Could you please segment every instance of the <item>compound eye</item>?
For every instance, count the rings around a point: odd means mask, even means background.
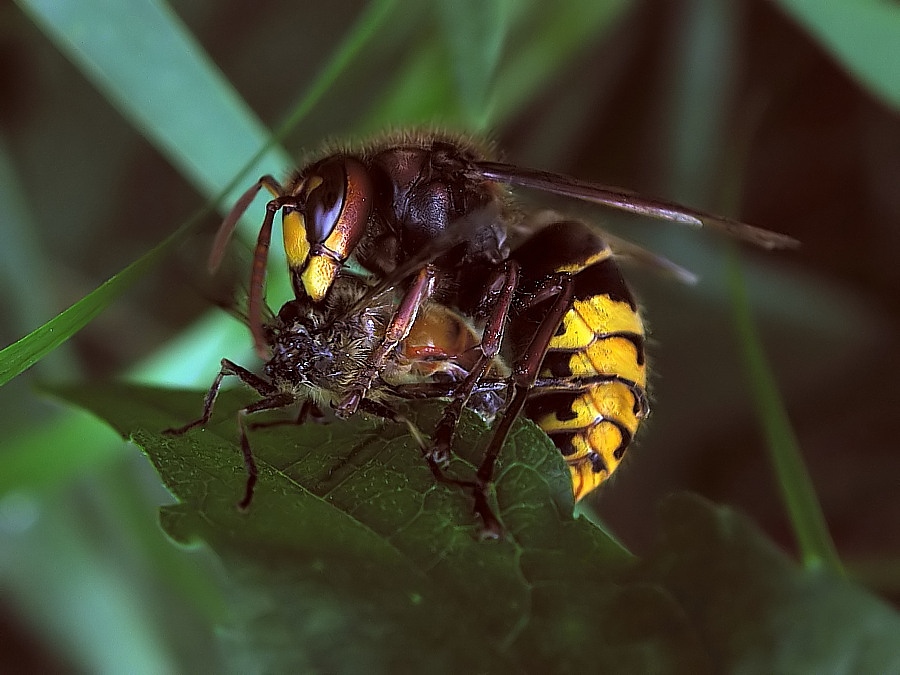
[[[320,243],[325,241],[332,233],[340,218],[346,197],[347,179],[343,160],[335,159],[323,162],[307,180],[307,187],[305,206],[307,237],[311,243]]]

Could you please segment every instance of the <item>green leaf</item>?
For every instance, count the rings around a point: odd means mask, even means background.
[[[529,422],[518,425],[502,458],[497,484],[498,508],[510,535],[504,542],[478,542],[470,497],[458,489],[436,484],[404,428],[372,421],[255,429],[251,441],[261,469],[257,496],[248,514],[235,509],[245,481],[233,411],[248,399],[243,392],[224,392],[210,426],[178,438],[161,435],[160,430],[196,417],[203,394],[107,385],[65,390],[65,397],[102,414],[117,430],[143,447],[180,503],[162,510],[163,527],[184,544],[201,538],[218,552],[235,580],[257,599],[241,610],[240,624],[231,635],[272,670],[283,668],[349,671],[374,663],[374,670],[425,665],[438,670],[532,668],[556,662],[574,670],[627,662],[649,667],[652,655],[689,661],[696,646],[668,598],[651,589],[620,588],[611,577],[630,566],[631,557],[585,520],[573,518],[568,474],[557,451]],[[451,469],[463,475],[480,452],[483,428],[468,420],[458,447],[464,456]],[[607,625],[614,635],[626,634],[620,643],[588,648]],[[432,411],[416,418],[424,429],[437,420]],[[347,635],[353,635],[353,650],[346,648]]]
[[[107,384],[61,390],[56,393],[103,416],[114,428],[143,448],[180,503],[162,508],[162,526],[180,543],[205,542],[219,554],[232,582],[234,622],[223,631],[236,671],[246,666],[268,671],[377,672],[427,668],[429,672],[716,672],[728,671],[778,672],[782,663],[821,665],[826,657],[847,665],[847,672],[871,672],[900,663],[900,622],[891,611],[845,580],[799,571],[742,518],[687,496],[666,505],[662,545],[648,560],[640,564],[585,519],[573,517],[569,477],[557,450],[530,422],[519,422],[501,456],[496,485],[497,510],[509,533],[503,542],[478,542],[470,495],[454,487],[435,483],[404,427],[363,419],[327,424],[269,426],[252,430],[250,438],[261,472],[256,498],[247,514],[235,509],[245,483],[234,412],[249,401],[245,391],[223,392],[208,427],[175,438],[159,431],[198,416],[203,394]],[[485,442],[485,428],[476,420],[465,418],[451,472],[469,478]],[[438,417],[433,406],[410,413],[420,427],[428,430]],[[790,646],[772,645],[777,636],[789,636]],[[801,660],[811,639],[815,639],[808,663]],[[851,612],[855,626],[846,626],[845,613]]]
[[[769,673],[900,673],[900,618],[894,610],[843,578],[824,570],[802,571],[759,532],[747,518],[725,508],[711,509],[708,503],[696,497],[683,495],[668,499],[661,507],[663,518],[659,548],[643,564],[639,575],[663,585],[681,605],[702,643],[709,645],[716,672]]]

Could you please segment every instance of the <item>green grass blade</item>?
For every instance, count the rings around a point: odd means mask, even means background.
[[[207,215],[213,204],[227,202],[226,194],[254,167],[263,172],[290,163],[282,152],[267,153],[273,143],[266,131],[168,8],[156,2],[126,3],[91,0],[62,4],[37,0],[21,0],[21,6],[139,130],[165,154],[212,202],[172,236],[46,324],[0,352],[0,386],[26,370],[82,328],[152,267],[185,232]],[[284,127],[296,125],[373,36],[396,2],[384,0],[372,4],[291,114]]]
[[[591,42],[600,40],[617,22],[634,3],[630,0],[575,0],[565,3],[536,3],[529,12],[523,12],[507,39],[506,53],[499,67],[493,90],[492,103],[493,120],[495,124],[516,114],[539,89],[549,83],[565,63]]]
[[[22,0],[20,6],[123,114],[190,179],[201,193],[220,199],[244,164],[246,158],[265,143],[267,135],[263,126],[248,109],[167,6],[156,2],[120,3],[97,0],[63,3]],[[202,209],[177,232],[50,321],[0,352],[0,386],[28,368],[81,329],[158,262],[179,237],[210,212],[211,204]],[[275,166],[274,158],[270,155],[265,166]]]
[[[729,259],[728,277],[735,323],[738,332],[743,358],[748,372],[753,396],[764,431],[771,460],[805,567],[809,569],[825,567],[836,573],[842,573],[842,566],[832,541],[811,480],[802,458],[797,440],[782,401],[775,378],[767,362],[752,316],[746,289],[736,254],[732,254]]]
[[[37,225],[28,205],[23,183],[20,179],[14,161],[9,152],[5,137],[0,136],[0,221],[3,225],[4,244],[0,249],[0,283],[5,289],[7,297],[15,304],[12,314],[5,317],[7,330],[23,330],[36,324],[53,311],[53,296],[50,282],[51,266],[37,236]]]
[[[63,343],[87,324],[152,267],[171,244],[174,235],[161,244],[106,281],[102,285],[49,321],[16,342],[0,351],[0,387],[36,363]]]
[[[479,9],[479,15],[492,14],[496,19],[487,31],[487,43],[469,45],[470,53],[464,58],[455,56],[465,50],[471,37],[464,27],[468,20],[444,6],[439,16],[447,44],[423,39],[411,56],[382,88],[383,94],[361,122],[361,132],[374,133],[389,127],[420,125],[425,121],[442,124],[452,129],[491,131],[500,127],[555,77],[568,60],[611,28],[631,4],[630,0],[579,0],[556,6],[497,1]],[[455,55],[451,60],[447,56],[448,50]]]
[[[112,0],[83,0],[61,3],[50,0],[19,0],[19,5],[113,105],[190,180],[200,193],[209,196],[219,193],[241,169],[243,165],[268,139],[268,132],[167,4],[150,0],[123,2]],[[280,168],[289,160],[285,155],[272,155],[257,170],[263,172]]]
[[[272,138],[281,139],[304,118],[327,92],[342,74],[349,70],[350,65],[363,51],[365,47],[378,33],[383,24],[395,9],[398,0],[373,0],[354,25],[309,88],[292,108],[290,114],[278,128]]]
[[[514,7],[506,0],[493,0],[487,3],[476,0],[457,1],[443,0],[436,5],[444,39],[450,52],[456,91],[466,122],[474,129],[482,131],[487,128],[491,115],[491,93],[503,47],[513,17]]]
[[[851,2],[825,2],[821,0],[778,0],[781,7],[811,34],[864,86],[894,108],[900,108],[900,4],[881,0],[855,0]]]

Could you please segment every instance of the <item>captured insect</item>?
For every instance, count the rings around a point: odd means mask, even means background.
[[[582,222],[553,215],[528,213],[513,197],[514,187],[546,192],[697,227],[707,226],[768,249],[797,245],[789,237],[665,201],[564,176],[494,161],[488,150],[460,137],[431,132],[394,135],[354,150],[331,151],[292,175],[285,184],[264,175],[239,199],[221,226],[209,260],[213,269],[219,264],[238,220],[262,187],[272,194],[257,239],[251,272],[247,317],[257,353],[266,360],[263,378],[226,359],[206,396],[201,418],[168,433],[180,434],[208,422],[223,378],[233,374],[262,397],[238,412],[241,445],[248,476],[241,508],[250,506],[258,474],[244,420],[251,413],[302,403],[302,413],[330,406],[343,418],[359,411],[410,425],[436,478],[470,489],[486,536],[498,536],[503,530],[489,503],[488,493],[500,451],[515,419],[524,413],[549,435],[569,466],[576,501],[598,487],[616,470],[648,410],[643,325],[636,304],[613,257],[613,249],[686,279],[690,273],[638,246],[613,238]],[[479,468],[470,481],[444,475],[458,421],[466,406],[488,420],[499,417]],[[264,320],[264,285],[273,221],[281,210],[283,239],[294,296],[275,316]],[[445,398],[444,413],[428,440],[396,410],[401,400]]]

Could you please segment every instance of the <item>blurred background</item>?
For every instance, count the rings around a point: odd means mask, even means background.
[[[487,134],[508,160],[631,189],[733,216],[802,240],[797,251],[767,253],[740,247],[740,263],[763,341],[840,556],[853,576],[890,600],[900,600],[900,460],[892,417],[899,404],[898,328],[900,208],[900,7],[888,2],[836,3],[810,11],[816,3],[784,0],[568,1],[552,8],[537,2],[269,2],[260,7],[234,0],[74,2],[58,13],[52,3],[25,0],[0,5],[0,284],[0,340],[8,345],[56,315],[165,239],[229,181],[318,82],[320,96],[260,167],[281,174],[327,139],[356,139],[387,129],[422,123]],[[35,384],[119,378],[205,389],[223,356],[253,364],[246,329],[211,305],[230,286],[203,279],[203,264],[220,215],[210,213],[184,242],[70,341],[0,391],[0,670],[178,672],[216,664],[215,623],[224,613],[215,560],[204,551],[175,549],[156,525],[156,507],[170,499],[141,453],[91,418],[40,396]],[[796,551],[789,522],[772,473],[740,354],[726,279],[730,245],[716,236],[557,200],[535,201],[597,222],[699,273],[698,285],[685,287],[638,266],[625,266],[649,324],[653,411],[622,470],[588,504],[637,555],[653,543],[656,504],[669,491],[690,490],[748,513],[785,551]],[[220,104],[203,89],[179,88],[178,77],[194,72],[226,93]],[[248,215],[247,236],[262,215],[259,203]],[[363,35],[352,50],[339,51],[349,35]],[[239,185],[245,188],[262,172],[254,167]]]

